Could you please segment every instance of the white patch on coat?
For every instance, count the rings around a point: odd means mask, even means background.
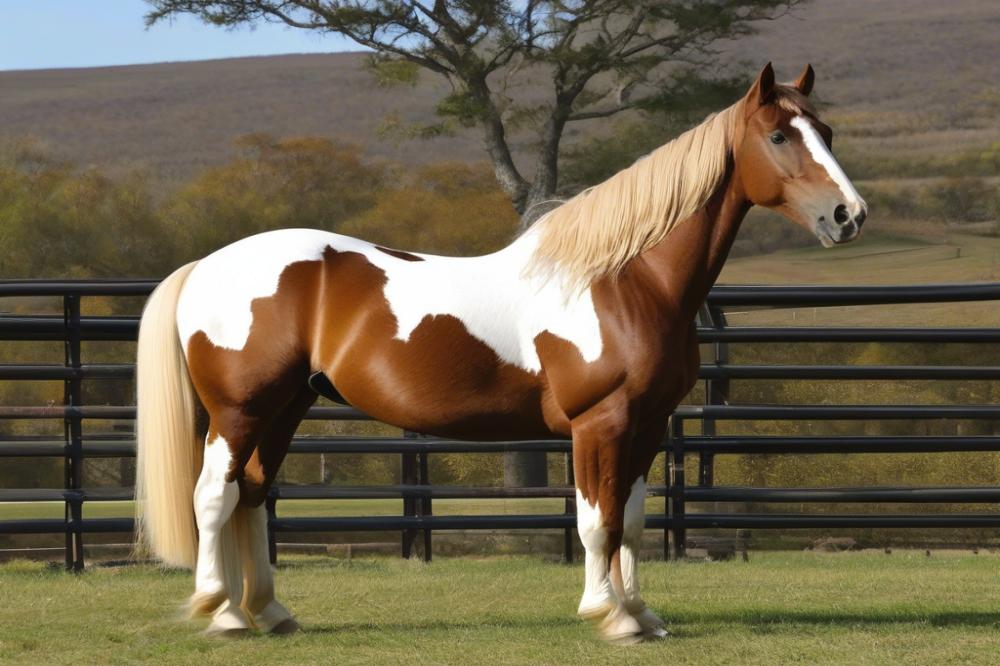
[[[238,241],[202,259],[191,272],[180,295],[177,312],[178,330],[185,345],[198,330],[203,331],[214,345],[237,351],[245,346],[252,326],[252,300],[274,295],[282,271],[293,262],[319,260],[327,246],[338,252],[357,252],[386,274],[385,297],[397,322],[396,338],[406,340],[425,318],[445,315],[457,318],[471,335],[491,348],[502,361],[535,373],[542,369],[534,341],[543,330],[573,343],[587,363],[595,361],[603,351],[600,327],[589,288],[575,295],[569,295],[558,279],[547,280],[525,276],[525,267],[532,257],[537,239],[531,231],[503,250],[485,256],[461,258],[420,255],[425,261],[408,261],[380,251],[373,244],[353,238],[316,230],[292,229],[264,233]]]
[[[794,118],[789,122],[802,134],[804,144],[815,161],[825,169],[829,177],[838,187],[846,199],[845,203],[853,217],[865,206],[864,202],[828,148],[825,142],[808,119],[801,115]]]
[[[239,490],[236,481],[226,482],[225,477],[231,465],[231,455],[229,446],[223,437],[218,436],[205,447],[203,466],[194,491],[194,506],[199,535],[198,557],[195,576],[195,595],[211,595],[227,588],[225,567],[228,563],[223,549],[222,530],[239,501]]]

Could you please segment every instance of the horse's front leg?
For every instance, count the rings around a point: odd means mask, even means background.
[[[646,483],[644,474],[633,482],[628,499],[625,504],[624,517],[624,531],[622,544],[618,554],[617,562],[612,561],[612,571],[616,563],[621,573],[621,592],[624,604],[629,613],[639,624],[645,638],[663,638],[667,636],[664,621],[645,605],[640,595],[638,575],[638,564],[645,524],[645,513],[644,502],[646,495]]]
[[[578,615],[594,622],[601,636],[609,641],[627,643],[642,640],[643,628],[625,606],[625,589],[619,563],[624,534],[625,507],[632,481],[629,477],[629,445],[633,432],[626,399],[612,395],[572,421],[573,457],[577,491],[577,520],[579,534],[585,549],[585,590],[578,609]]]
[[[646,481],[651,465],[657,454],[665,432],[667,422],[665,418],[661,421],[657,419],[640,430],[632,442],[630,478],[634,479],[625,504],[623,520],[624,533],[618,560],[621,575],[623,600],[628,611],[639,623],[646,638],[664,638],[667,634],[663,620],[647,607],[641,598],[638,574],[638,564],[645,527],[645,501],[647,489]]]

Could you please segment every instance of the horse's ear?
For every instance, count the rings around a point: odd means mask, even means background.
[[[803,96],[808,96],[813,88],[815,76],[814,71],[810,64],[807,64],[793,85]]]
[[[770,100],[774,91],[775,79],[772,65],[769,61],[762,70],[754,82],[751,86],[746,98],[747,100],[746,108],[748,116]]]

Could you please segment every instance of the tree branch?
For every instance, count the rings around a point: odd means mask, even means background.
[[[704,64],[717,40],[752,33],[754,22],[782,17],[805,0],[447,0],[145,0],[152,7],[146,18],[147,26],[180,14],[193,14],[208,23],[227,28],[268,20],[298,29],[338,33],[359,45],[391,58],[404,60],[446,77],[453,91],[439,102],[437,113],[457,118],[465,124],[479,126],[498,182],[520,213],[537,200],[551,197],[558,184],[558,159],[563,131],[567,122],[611,117],[626,110],[662,101],[672,102],[675,96],[658,91],[633,100],[628,93],[635,85],[655,85],[669,63]],[[544,117],[538,120],[539,139],[532,182],[527,181],[516,168],[506,134],[527,115],[517,113],[506,91],[517,89],[516,76],[536,79],[539,68],[547,71],[549,88]],[[595,76],[610,74],[619,82],[617,100],[596,92]],[[592,108],[602,99],[607,106]]]

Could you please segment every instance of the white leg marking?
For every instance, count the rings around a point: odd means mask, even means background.
[[[250,538],[252,551],[252,558],[255,570],[255,585],[256,593],[249,603],[249,610],[254,616],[254,622],[260,631],[285,634],[294,632],[298,627],[289,611],[275,599],[273,577],[269,557],[267,534],[267,513],[263,505],[252,510],[253,514],[250,524]]]
[[[644,529],[645,517],[644,503],[646,492],[646,484],[643,476],[634,482],[625,506],[623,525],[624,530],[622,547],[620,553],[620,559],[625,597],[624,602],[631,611],[636,604],[641,605],[637,572],[639,552]]]
[[[577,512],[578,530],[585,549],[585,589],[577,613],[582,617],[596,621],[598,631],[607,640],[615,642],[633,642],[641,638],[642,628],[614,592],[609,575],[608,533],[603,524],[599,503],[592,506],[584,499],[581,492],[577,489]]]
[[[238,502],[239,490],[235,482],[226,483],[225,478],[231,462],[231,456],[228,445],[224,438],[219,436],[206,445],[203,467],[195,488],[194,503],[199,535],[198,557],[195,578],[195,601],[224,596],[238,607],[241,601],[232,590],[227,590],[227,578],[223,565],[226,559],[223,547],[222,531]],[[230,604],[223,604],[222,611]]]
[[[647,486],[644,477],[640,477],[634,482],[625,506],[623,526],[624,530],[622,546],[620,552],[620,561],[623,585],[625,593],[624,603],[628,611],[638,622],[646,636],[661,637],[666,635],[663,621],[645,605],[641,598],[638,577],[638,562],[645,525],[645,509],[644,504]]]
[[[581,492],[577,489],[577,518],[578,532],[585,550],[585,589],[578,608],[578,614],[584,617],[602,616],[609,612],[617,603],[610,581],[608,568],[607,543],[607,532],[603,525],[600,509],[598,505],[591,506],[583,497]]]
[[[797,129],[802,135],[804,143],[814,160],[824,168],[830,178],[838,187],[846,199],[845,203],[848,207],[852,216],[856,214],[866,205],[819,134],[807,118],[801,116],[797,116],[791,120],[791,125]]]

